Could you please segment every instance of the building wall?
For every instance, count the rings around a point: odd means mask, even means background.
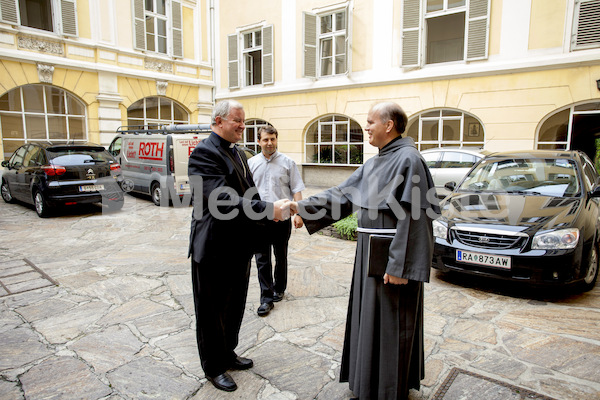
[[[418,68],[402,68],[401,59],[403,8],[406,0],[354,0],[346,2],[270,0],[243,10],[243,15],[226,21],[227,29],[219,27],[215,45],[223,49],[227,34],[234,33],[234,28],[264,20],[274,25],[276,78],[274,84],[227,89],[227,54],[223,50],[218,58],[219,80],[216,99],[235,98],[245,105],[247,119],[263,119],[274,125],[280,132],[279,149],[293,158],[301,166],[306,163],[305,176],[311,184],[332,183],[324,175],[334,176],[334,180],[342,180],[354,167],[308,165],[305,159],[305,136],[308,126],[317,119],[328,114],[340,114],[356,120],[364,129],[368,109],[376,102],[390,100],[398,102],[413,121],[423,111],[442,108],[451,108],[472,114],[481,121],[485,134],[485,149],[492,151],[534,148],[541,121],[557,110],[580,102],[600,100],[596,82],[600,77],[600,50],[596,48],[573,51],[570,47],[575,0],[491,0],[489,5],[487,57],[476,61],[461,61],[422,65]],[[313,79],[302,78],[303,55],[302,12],[323,9],[348,4],[351,10],[351,70],[343,75]],[[365,160],[378,152],[364,141]],[[235,0],[220,0],[221,11],[234,6]],[[223,24],[227,16],[221,14]]]
[[[59,30],[47,31],[23,26],[5,21],[0,21],[0,96],[13,89],[26,84],[48,84],[67,90],[85,103],[87,115],[87,136],[90,141],[108,145],[118,127],[127,123],[127,107],[146,96],[162,96],[173,100],[183,106],[189,114],[190,123],[209,122],[212,108],[214,87],[211,48],[210,10],[206,0],[182,0],[182,42],[183,57],[135,49],[134,45],[133,24],[133,0],[78,0],[76,4],[77,36],[62,35]],[[38,71],[39,65],[53,69],[52,73],[42,76]],[[3,151],[0,131],[0,153]]]

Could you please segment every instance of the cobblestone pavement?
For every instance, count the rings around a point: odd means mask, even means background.
[[[289,287],[284,298],[265,319],[256,315],[260,295],[255,267],[252,274],[238,353],[254,360],[255,368],[231,373],[240,388],[234,393],[219,392],[206,380],[199,363],[194,334],[195,320],[187,250],[191,208],[159,208],[146,198],[127,196],[123,211],[107,214],[98,205],[75,210],[47,219],[39,219],[33,209],[19,204],[0,204],[0,399],[246,399],[277,400],[310,399],[334,400],[352,397],[347,385],[337,382],[355,243],[320,235],[309,236],[305,229],[294,230],[290,243]],[[526,288],[433,273],[425,293],[426,375],[420,391],[411,391],[411,399],[520,399],[519,391],[505,392],[502,384],[511,385],[557,399],[600,399],[600,288],[580,295],[532,291]],[[476,380],[453,384],[444,394],[439,392],[454,367],[495,381],[487,386]]]

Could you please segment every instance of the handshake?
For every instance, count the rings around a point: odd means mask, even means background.
[[[273,219],[275,221],[284,221],[288,219],[292,216],[297,214],[298,210],[298,203],[287,199],[280,199],[273,203],[274,208]],[[295,227],[298,228],[302,227],[302,220],[299,215],[298,218],[295,218],[294,223]]]

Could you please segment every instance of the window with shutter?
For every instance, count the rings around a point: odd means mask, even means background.
[[[262,57],[262,84],[270,84],[274,82],[273,59],[273,25],[269,25],[262,29],[263,44]]]
[[[16,25],[20,24],[18,9],[17,0],[0,0],[0,21]]]
[[[303,49],[304,53],[303,64],[303,77],[317,78],[316,68],[317,66],[317,15],[303,11]]]
[[[575,11],[574,16],[575,20],[573,26],[574,26],[571,46],[572,50],[576,50],[600,47],[600,0],[577,0],[575,3]]]
[[[239,71],[238,48],[238,34],[232,34],[228,36],[228,71],[229,89],[239,88]]]
[[[145,30],[144,9],[144,0],[133,0],[133,8],[134,22],[133,26],[134,30],[134,48],[138,50],[146,50],[145,38],[146,34]]]
[[[172,44],[173,56],[179,58],[183,57],[183,37],[182,24],[183,26],[182,17],[182,7],[181,2],[177,1],[172,1],[172,18],[171,22],[172,38]]]
[[[421,0],[405,0],[403,6],[403,22],[402,53],[402,67],[412,67],[420,65],[420,37],[421,23],[420,4]]]
[[[422,63],[431,64],[465,60],[469,61],[488,58],[488,52],[490,0],[405,0],[403,10],[402,67],[420,67]]]
[[[61,0],[61,15],[62,31],[63,35],[72,36],[78,36],[77,23],[77,16],[75,0]]]

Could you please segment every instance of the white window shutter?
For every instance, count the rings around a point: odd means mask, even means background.
[[[421,13],[421,0],[405,0],[403,6],[402,49],[402,59],[401,63],[402,67],[416,67],[420,66],[420,50],[421,26],[422,20]]]
[[[18,7],[17,0],[0,0],[0,21],[1,21],[16,25],[20,25],[20,16],[18,11]]]
[[[66,36],[78,36],[77,21],[76,0],[61,0],[60,4],[61,10],[61,26],[62,34]]]
[[[303,12],[303,49],[304,53],[303,62],[303,76],[305,77],[316,78],[317,76],[317,16],[311,13]]]
[[[468,10],[466,58],[469,61],[473,60],[488,59],[489,16],[490,9],[489,0],[468,0]]]
[[[273,25],[267,25],[262,30],[262,42],[263,46],[262,53],[262,84],[272,84],[274,81],[274,71],[273,50],[273,46],[274,42],[273,37]]]
[[[577,0],[575,3],[575,21],[574,26],[576,27],[574,30],[572,40],[572,49],[583,49],[600,47],[600,0]]]
[[[146,37],[145,26],[145,20],[144,15],[145,13],[144,0],[133,0],[133,13],[134,19],[133,23],[134,33],[134,48],[137,50],[146,50],[145,35]]]
[[[227,36],[228,42],[228,69],[229,89],[240,88],[239,79],[239,70],[238,47],[238,34],[232,34]]]
[[[171,22],[172,36],[172,49],[174,57],[183,58],[183,39],[182,24],[183,26],[182,17],[182,5],[180,1],[172,0],[172,12],[171,14],[172,18]]]

